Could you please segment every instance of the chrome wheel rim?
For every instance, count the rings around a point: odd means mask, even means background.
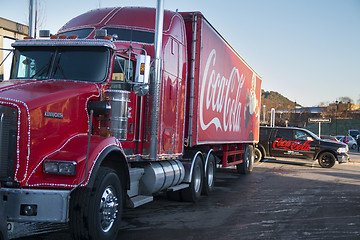
[[[100,203],[99,213],[100,217],[100,224],[103,231],[104,232],[109,232],[112,227],[116,219],[118,211],[118,205],[119,205],[115,190],[112,186],[108,186],[104,191],[101,198]]]
[[[208,170],[208,186],[212,186],[213,185],[214,177],[214,165],[212,161],[210,161],[208,167],[207,172]]]
[[[194,186],[195,192],[199,192],[200,191],[201,183],[201,169],[197,164],[194,170]]]

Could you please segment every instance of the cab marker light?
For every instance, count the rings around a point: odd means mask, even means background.
[[[43,164],[43,172],[47,173],[48,174],[67,175],[69,175],[73,176],[76,174],[76,170],[77,164],[75,161],[63,161],[49,160],[45,160]]]
[[[78,37],[78,35],[71,35],[67,38],[70,39],[77,39]]]

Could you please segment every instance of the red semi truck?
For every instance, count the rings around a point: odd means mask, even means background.
[[[236,166],[240,174],[252,172],[254,158],[253,145],[259,141],[259,112],[261,79],[199,12],[164,12],[161,52],[161,82],[155,83],[154,59],[155,9],[134,7],[95,9],[72,19],[61,28],[57,34],[47,38],[18,40],[13,44],[14,54],[10,80],[0,84],[0,168],[1,194],[5,201],[8,221],[69,222],[74,239],[113,239],[118,232],[123,206],[136,207],[153,200],[153,195],[162,192],[185,201],[197,201],[201,194],[208,195],[214,188],[216,166]],[[154,88],[157,83],[160,90],[158,96]],[[158,104],[154,106],[153,99],[158,99]]]

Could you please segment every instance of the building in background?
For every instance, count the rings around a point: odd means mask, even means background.
[[[11,62],[12,54],[9,55],[10,51],[4,50],[5,49],[11,49],[11,45],[14,41],[19,39],[23,39],[24,37],[29,35],[29,27],[25,25],[8,20],[0,17],[0,63],[4,61],[5,62],[1,65],[0,68],[0,81],[9,79],[9,75],[11,66]],[[5,61],[4,60],[6,57]]]

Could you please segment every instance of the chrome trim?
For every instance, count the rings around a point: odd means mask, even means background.
[[[158,139],[160,111],[160,96],[161,92],[162,70],[162,57],[161,59],[162,51],[162,45],[164,13],[164,4],[163,0],[158,0],[157,3],[156,13],[155,34],[155,77],[154,82],[151,87],[152,91],[151,90],[153,100],[152,101],[151,127],[150,153],[150,159],[154,161],[158,159]]]
[[[28,39],[24,40],[18,40],[12,44],[12,47],[21,47],[28,46],[32,47],[41,46],[48,46],[52,47],[57,46],[86,46],[103,47],[107,47],[115,50],[116,48],[114,43],[108,40],[100,39],[40,39],[42,40],[36,39]]]
[[[192,141],[193,135],[192,137],[193,125],[194,105],[194,88],[195,68],[196,46],[197,38],[196,40],[197,24],[197,14],[194,14],[193,17],[194,18],[193,23],[193,34],[192,32],[193,37],[191,45],[192,51],[191,61],[190,80],[190,94],[189,99],[190,97],[189,110],[189,120],[188,139],[188,146],[192,146]]]

